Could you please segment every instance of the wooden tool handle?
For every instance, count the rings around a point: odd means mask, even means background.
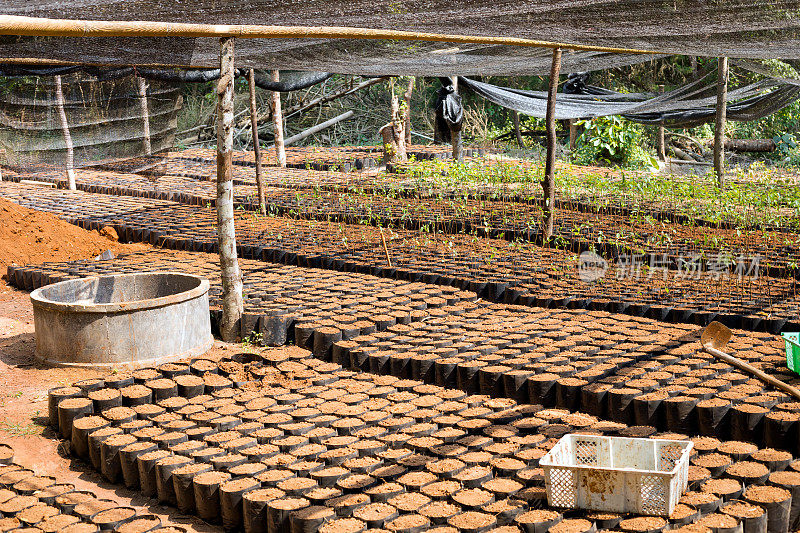
[[[747,363],[742,360],[725,353],[705,344],[703,347],[706,351],[719,359],[744,371],[790,395],[799,400],[800,400],[800,389],[792,386],[772,376],[771,376]]]

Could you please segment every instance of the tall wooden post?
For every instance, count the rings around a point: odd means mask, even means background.
[[[411,102],[412,94],[415,84],[416,78],[411,75],[404,97],[406,106],[405,115],[405,140],[406,146],[411,145]]]
[[[248,74],[251,126],[253,139],[255,163],[255,173],[258,192],[258,198],[261,214],[266,215],[265,193],[263,176],[262,157],[259,140],[258,129],[258,121],[256,101],[256,87],[254,75],[254,69],[250,68]]]
[[[728,70],[728,57],[720,57],[718,60],[718,80],[716,110],[716,117],[714,143],[714,169],[720,187],[724,186],[725,180],[724,157],[725,130],[726,120],[727,94],[727,87],[729,75]]]
[[[146,155],[152,155],[152,150],[150,126],[150,119],[148,102],[147,97],[148,84],[144,78],[140,76],[136,76],[140,101],[140,107],[142,115],[143,125],[143,140],[144,150]]]
[[[656,137],[656,142],[657,152],[659,160],[663,161],[667,160],[666,159],[665,129],[663,121],[657,126]],[[664,87],[663,85],[659,85],[659,92],[663,94]]]
[[[234,98],[234,39],[230,37],[220,39],[220,76],[217,88],[217,196],[216,200],[218,243],[221,271],[222,293],[222,317],[220,325],[221,338],[228,342],[234,342],[239,334],[241,317],[243,312],[242,279],[237,257],[233,195],[232,164]]]
[[[545,240],[549,240],[553,235],[554,227],[555,199],[555,184],[554,179],[556,143],[557,144],[555,115],[556,107],[556,100],[561,64],[561,49],[556,47],[553,51],[548,93],[548,98],[546,110],[546,124],[547,148],[544,178],[542,182],[544,201],[544,214],[543,233]]]
[[[461,128],[458,132],[451,129],[451,136],[452,154],[453,160],[459,162],[463,161],[463,149]],[[456,93],[458,93],[458,76],[452,76],[452,83]]]
[[[280,92],[274,90],[272,94],[273,113],[275,146],[277,162],[280,167],[286,167],[286,159],[284,138],[283,119],[282,113]],[[280,81],[280,70],[272,70],[272,79],[275,83]]]
[[[62,132],[64,139],[66,150],[66,158],[65,163],[69,190],[76,190],[75,174],[74,169],[74,147],[64,106],[65,102],[62,85],[62,80],[60,75],[55,75],[55,90],[56,102],[61,123]]]

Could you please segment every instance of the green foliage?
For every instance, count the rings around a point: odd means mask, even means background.
[[[588,165],[598,163],[611,166],[618,166],[628,169],[642,169],[657,168],[656,160],[642,148],[642,126],[615,116],[578,121],[577,126],[584,128],[576,142],[576,150],[572,157],[576,163]]]

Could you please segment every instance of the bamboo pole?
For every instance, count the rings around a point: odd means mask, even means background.
[[[720,187],[724,186],[725,181],[724,154],[727,97],[728,71],[728,57],[720,57],[718,60],[718,77],[714,145],[714,170]]]
[[[255,172],[258,194],[258,198],[261,214],[265,216],[266,212],[265,190],[264,185],[262,162],[262,157],[259,140],[258,127],[258,116],[256,102],[255,80],[254,69],[249,69],[248,74],[251,124],[254,148],[255,168]]]
[[[367,80],[357,85],[335,93],[322,96],[308,102],[288,111],[285,117],[287,119],[314,107],[354,93],[360,90],[380,83],[389,79],[389,77],[381,77]]]
[[[149,106],[148,105],[147,94],[148,86],[145,78],[137,75],[137,80],[141,111],[143,120],[143,136],[144,150],[147,156],[152,155],[152,148],[150,126]]]
[[[66,150],[66,159],[65,163],[69,190],[76,190],[74,166],[74,146],[71,135],[67,118],[64,107],[65,102],[62,85],[62,80],[60,75],[55,75],[55,90],[56,102],[60,119]]]
[[[549,240],[553,236],[554,226],[555,194],[554,173],[555,169],[556,133],[555,110],[557,93],[561,63],[561,49],[554,49],[553,51],[548,93],[548,98],[546,110],[546,121],[547,149],[544,178],[542,183],[544,198],[544,221],[543,232],[545,240]]]
[[[286,160],[282,111],[280,93],[274,90],[272,93],[273,114],[274,128],[274,143],[278,165],[281,167],[286,167]],[[275,83],[280,81],[280,70],[272,70],[272,79]]]
[[[437,42],[500,45],[607,52],[655,54],[659,52],[645,50],[598,46],[589,46],[510,37],[462,35],[365,28],[328,26],[219,25],[199,24],[152,21],[109,21],[70,19],[55,19],[7,15],[0,15],[0,35],[72,37],[216,37],[296,39],[358,39]]]
[[[240,320],[243,312],[242,279],[238,263],[234,213],[232,168],[234,75],[234,38],[227,37],[220,39],[220,77],[217,88],[217,225],[222,287],[222,318],[220,324],[220,333],[223,340],[229,342],[235,341],[239,333]]]
[[[285,140],[285,145],[290,145],[321,131],[342,121],[351,118],[355,113],[351,110],[338,116],[316,125]]]

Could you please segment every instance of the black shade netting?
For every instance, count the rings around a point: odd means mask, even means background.
[[[0,79],[0,164],[7,168],[41,172],[100,165],[145,166],[160,162],[157,154],[173,148],[177,126],[177,113],[183,101],[177,84],[142,79],[133,74],[104,80],[78,71],[57,76],[27,76]]]

